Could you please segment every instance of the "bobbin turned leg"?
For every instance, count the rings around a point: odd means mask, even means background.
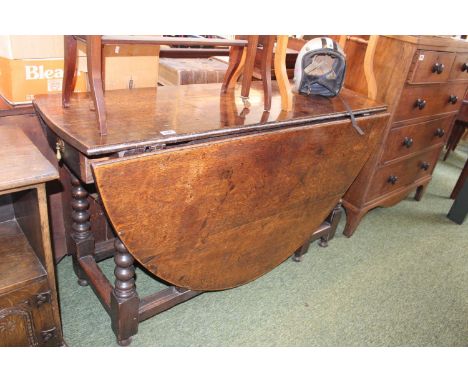
[[[79,258],[94,254],[94,238],[91,231],[89,207],[88,197],[88,193],[78,178],[71,174],[71,179],[72,187],[71,191],[72,195],[72,216],[71,249],[74,270],[78,278],[78,284],[82,286],[89,285],[86,276],[79,263]]]
[[[135,282],[135,272],[133,264],[134,259],[124,246],[120,239],[116,238],[114,243],[116,251],[114,256],[115,268],[114,272],[115,278],[115,286],[111,295],[111,311],[112,329],[116,335],[117,341],[121,346],[126,346],[130,344],[133,335],[137,333],[139,320],[138,319],[139,299],[136,291]]]
[[[326,220],[330,223],[330,228],[325,235],[321,237],[319,242],[319,246],[323,247],[327,247],[328,245],[329,240],[333,239],[335,235],[338,224],[341,218],[342,212],[342,207],[341,202],[337,204],[337,205],[332,211]]]

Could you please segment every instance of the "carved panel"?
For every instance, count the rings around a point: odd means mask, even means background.
[[[0,343],[3,346],[37,346],[38,342],[35,333],[32,315],[30,310],[25,307],[18,306],[0,310]]]

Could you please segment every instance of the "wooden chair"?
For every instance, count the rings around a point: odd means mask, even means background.
[[[282,110],[290,111],[292,103],[292,94],[287,75],[286,68],[284,63],[287,49],[296,51],[300,51],[307,41],[312,38],[321,36],[307,36],[307,38],[299,38],[283,36],[278,36],[275,57],[275,72],[280,90],[282,102]],[[369,36],[367,40],[361,37],[351,36],[328,36],[340,44],[344,51],[349,40],[365,46],[365,51],[362,65],[352,65],[364,71],[367,84],[363,85],[362,93],[367,93],[368,98],[376,100],[377,94],[377,84],[374,72],[374,57],[378,39],[378,36]]]
[[[349,41],[352,41],[365,46],[365,51],[363,65],[364,74],[366,79],[367,85],[367,97],[373,100],[376,100],[377,94],[377,83],[375,78],[374,69],[374,59],[375,51],[377,44],[379,36],[377,35],[373,35],[369,36],[367,40],[361,37],[344,35],[339,38],[339,43],[344,52]]]
[[[286,68],[286,54],[288,43],[288,36],[274,36],[270,35],[256,36],[246,36],[248,43],[246,47],[232,46],[230,52],[228,68],[226,72],[222,87],[222,93],[226,93],[235,86],[238,79],[242,74],[242,81],[241,96],[246,106],[249,106],[248,100],[250,87],[255,70],[258,69],[257,74],[262,80],[264,93],[264,110],[269,111],[271,107],[272,90],[271,81],[272,75],[271,71],[272,67],[273,53],[274,51],[274,70],[281,97],[282,106],[282,110],[289,111],[292,109],[292,95]],[[236,39],[245,37],[243,36],[236,36]],[[259,68],[254,67],[259,62]]]
[[[288,45],[288,36],[253,35],[245,36],[236,36],[234,40],[224,39],[157,37],[153,36],[103,36],[99,35],[85,36],[69,36],[64,36],[64,73],[62,95],[62,103],[64,108],[70,107],[70,98],[75,86],[77,75],[77,42],[81,41],[86,44],[88,76],[91,96],[96,114],[101,135],[107,135],[106,114],[104,95],[104,70],[102,50],[104,45],[143,44],[148,45],[218,46],[231,46],[230,59],[222,87],[222,93],[226,93],[230,89],[234,87],[236,82],[242,73],[242,84],[241,95],[247,107],[249,93],[256,62],[260,62],[259,74],[263,82],[264,96],[264,110],[269,111],[271,107],[272,90],[271,83],[271,74],[274,45],[276,40],[275,61],[275,76],[278,84],[282,102],[282,110],[289,112],[292,108],[292,95],[286,69],[286,53]]]
[[[216,46],[247,47],[249,43],[253,44],[255,40],[253,37],[248,40],[211,39],[203,38],[182,38],[147,36],[109,36],[93,35],[83,36],[69,35],[64,37],[64,72],[62,92],[62,103],[64,108],[70,107],[70,98],[75,86],[77,77],[77,42],[81,41],[86,44],[88,76],[91,96],[96,114],[101,135],[107,135],[106,114],[104,95],[103,76],[104,70],[102,50],[104,45],[121,45],[128,44],[161,45],[208,46]]]

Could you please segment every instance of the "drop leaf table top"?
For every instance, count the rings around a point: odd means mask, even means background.
[[[73,107],[67,108],[62,107],[60,94],[35,96],[34,105],[38,113],[45,121],[51,130],[66,142],[88,156],[105,154],[141,146],[161,143],[170,144],[235,134],[243,132],[264,130],[284,126],[328,121],[345,117],[348,113],[339,98],[309,97],[302,95],[293,95],[293,109],[289,112],[281,111],[281,99],[275,80],[273,84],[272,106],[270,112],[263,112],[263,91],[260,83],[253,81],[250,96],[251,107],[246,110],[240,97],[240,87],[229,93],[220,95],[221,84],[190,85],[110,91],[106,93],[106,99],[108,136],[100,136],[94,111],[90,110],[91,101],[87,93],[75,93],[71,99]],[[344,88],[340,95],[344,98],[356,116],[385,111],[386,106]]]

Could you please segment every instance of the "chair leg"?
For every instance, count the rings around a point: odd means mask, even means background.
[[[105,67],[105,62],[104,47],[105,46],[101,45],[101,78],[103,91],[105,94],[105,74],[106,76]]]
[[[221,90],[221,93],[226,93],[228,89],[233,88],[240,74],[240,70],[243,66],[243,58],[245,62],[245,57],[243,54],[245,48],[235,46],[231,48],[229,58],[229,62],[228,67],[225,73]]]
[[[252,79],[254,69],[255,59],[257,51],[258,42],[259,36],[257,35],[249,35],[248,38],[248,42],[245,63],[242,81],[241,96],[244,100],[245,104],[249,96]]]
[[[281,97],[281,105],[283,111],[292,111],[292,93],[286,69],[286,53],[288,41],[288,36],[278,36],[276,45],[274,67],[275,65],[275,75],[280,93]]]
[[[64,70],[62,88],[62,104],[64,108],[70,107],[70,98],[73,91],[75,87],[77,75],[77,41],[74,37],[69,35],[64,35]]]
[[[275,36],[268,36],[263,39],[263,44],[261,66],[261,74],[263,86],[264,96],[264,110],[268,112],[271,108],[272,93],[271,74],[272,61],[273,51]]]
[[[101,135],[107,135],[106,114],[102,78],[102,49],[101,36],[87,36],[87,60],[88,76],[91,94],[97,117],[99,128]]]

